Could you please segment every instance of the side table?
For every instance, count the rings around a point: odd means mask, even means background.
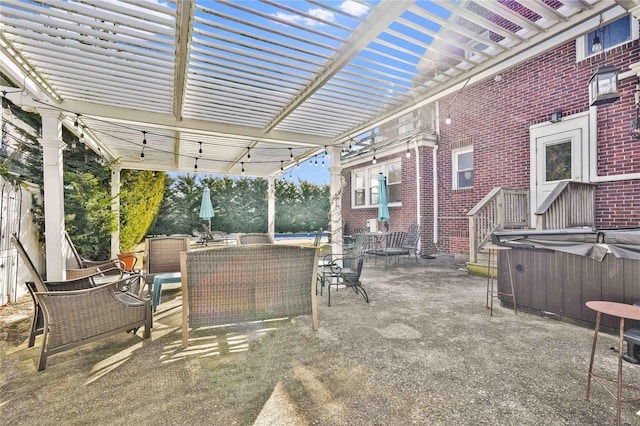
[[[486,307],[490,309],[490,315],[493,316],[493,299],[500,296],[511,296],[516,316],[517,314],[517,308],[513,283],[510,254],[511,247],[501,246],[490,244],[486,244],[483,248],[488,251],[487,295]],[[498,257],[498,252],[502,251],[505,252],[507,257],[509,276],[510,281],[511,293],[501,292],[494,288],[495,284],[493,275],[491,269],[493,265],[492,258],[492,253],[494,253],[496,269],[497,271]]]
[[[589,301],[585,303],[587,307],[597,312],[596,318],[595,329],[589,366],[588,379],[585,399],[589,401],[590,393],[591,379],[593,379],[604,387],[607,392],[616,398],[617,402],[617,425],[620,425],[621,409],[622,402],[640,401],[640,398],[636,399],[622,400],[622,388],[624,387],[640,391],[640,387],[629,384],[624,384],[622,380],[623,339],[625,318],[635,320],[640,320],[640,307],[621,303],[602,301]],[[594,357],[600,324],[601,314],[611,315],[619,318],[619,336],[618,359],[618,369],[617,380],[598,375],[593,372]],[[615,396],[606,386],[604,382],[599,382],[598,379],[600,379],[617,384],[617,392]]]

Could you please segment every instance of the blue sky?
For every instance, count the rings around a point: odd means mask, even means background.
[[[320,162],[318,166],[310,165],[308,160],[303,163],[301,163],[299,169],[293,167],[285,171],[284,178],[297,182],[300,180],[304,180],[317,185],[329,184],[329,173],[328,169],[329,161],[325,159],[325,167],[322,167]],[[320,157],[318,160],[321,161]]]

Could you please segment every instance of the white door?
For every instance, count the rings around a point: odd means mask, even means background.
[[[582,114],[573,118],[569,117],[558,123],[546,123],[530,130],[531,142],[531,205],[532,214],[542,204],[550,193],[560,182],[568,180],[579,181],[588,181],[588,116]],[[531,214],[531,226],[535,227],[535,215]]]

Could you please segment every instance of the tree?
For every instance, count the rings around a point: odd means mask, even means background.
[[[144,238],[159,210],[164,195],[165,183],[165,174],[161,172],[133,170],[122,170],[121,175],[120,212],[120,251],[129,251]]]

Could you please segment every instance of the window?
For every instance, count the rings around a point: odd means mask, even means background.
[[[630,14],[600,27],[577,40],[576,45],[577,50],[576,55],[578,61],[582,60],[625,43],[639,38],[639,29],[637,20],[631,18]],[[602,48],[601,52],[592,52],[593,40],[597,34]]]
[[[458,189],[473,188],[473,148],[471,147],[455,150],[452,153],[453,183],[453,189]]]
[[[400,161],[397,161],[384,164],[378,164],[369,168],[358,170],[352,173],[352,207],[377,207],[379,199],[378,174],[383,173],[387,179],[387,192],[389,205],[398,205],[402,202],[401,195],[402,186],[401,183],[401,165]]]

